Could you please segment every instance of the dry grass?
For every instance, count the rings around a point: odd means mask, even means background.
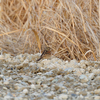
[[[3,50],[5,52],[10,53],[14,55],[27,52],[28,53],[33,53],[33,54],[38,52],[40,51],[42,45],[42,50],[47,45],[51,47],[54,55],[65,60],[77,59],[78,60],[84,59],[89,60],[99,60],[100,52],[100,45],[99,41],[100,39],[99,14],[99,10],[98,12],[99,6],[99,0],[2,0],[1,4],[2,10],[1,14],[2,14],[0,22],[0,46]]]

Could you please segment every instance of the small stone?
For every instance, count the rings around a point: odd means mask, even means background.
[[[20,91],[21,91],[26,88],[22,85],[17,83],[15,84],[14,85],[14,89]]]
[[[21,97],[15,97],[14,100],[23,100],[23,98]]]
[[[0,55],[0,60],[3,59],[4,59],[4,55]]]
[[[28,94],[28,90],[26,89],[24,89],[23,92],[24,94]]]
[[[100,81],[100,76],[97,76],[95,79],[95,81]]]
[[[77,100],[85,100],[82,98],[85,98],[81,95],[77,97]]]
[[[2,78],[5,76],[1,75],[0,76],[0,81],[4,79]]]
[[[8,65],[7,64],[3,64],[2,67],[7,67]]]
[[[9,81],[5,81],[4,84],[4,85],[8,85],[9,83]]]
[[[95,94],[99,94],[100,93],[100,89],[96,89],[94,92]]]
[[[32,62],[31,63],[30,61],[29,66],[32,67],[36,66],[36,63]]]
[[[28,76],[23,75],[22,78],[24,79],[21,81],[28,82],[28,80],[31,78]]]
[[[94,100],[100,100],[100,96],[94,96]]]
[[[68,99],[68,95],[66,94],[60,94],[59,97],[60,100],[67,100]]]
[[[76,97],[77,95],[73,93],[72,92],[71,96]]]
[[[82,83],[83,82],[84,84],[84,82],[88,82],[88,79],[86,75],[80,75],[80,77],[79,77]]]
[[[79,65],[77,61],[74,59],[75,60],[71,60],[68,65],[69,66],[74,68],[78,68],[79,66],[77,65]]]
[[[94,66],[95,68],[99,67],[98,64],[95,64]]]
[[[18,69],[22,69],[24,67],[22,63],[18,65],[16,65],[17,70]]]
[[[24,59],[23,65],[24,67],[28,67],[29,66],[29,62],[27,58],[25,61]]]
[[[85,91],[80,91],[80,93],[79,94],[83,96],[86,96],[87,94],[87,92]]]
[[[33,83],[31,86],[31,89],[36,89],[36,87]]]
[[[74,77],[72,77],[69,75],[65,75],[64,77],[68,82],[72,82],[75,81]]]
[[[7,90],[7,87],[3,87],[4,90]]]
[[[8,59],[12,56],[9,54],[5,54],[5,58]]]
[[[88,74],[89,81],[90,79],[91,81],[94,77],[94,73],[92,73]]]
[[[95,74],[95,75],[100,74],[100,69],[95,69],[91,71]]]
[[[49,99],[53,99],[54,95],[54,92],[52,91],[48,92],[50,93],[46,93],[43,95],[49,98]]]
[[[63,93],[67,93],[69,91],[67,89],[63,89],[62,91]]]
[[[4,98],[4,100],[13,100],[14,98],[8,95],[7,94]]]
[[[65,74],[71,74],[72,73],[74,68],[65,68],[63,69]]]

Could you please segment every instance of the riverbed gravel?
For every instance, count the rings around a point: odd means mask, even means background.
[[[50,59],[44,59],[38,62],[35,61],[40,57],[40,53],[33,55],[34,54],[29,54],[25,53],[27,54],[21,54],[14,57],[9,54],[0,55],[0,100],[100,100],[100,61],[90,61],[82,60],[79,62],[75,60],[71,60],[70,62],[61,60],[61,59],[54,57]]]

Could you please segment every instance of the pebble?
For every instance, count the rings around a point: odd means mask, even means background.
[[[99,94],[100,93],[100,89],[96,89],[94,92],[95,94]]]
[[[100,96],[96,96],[95,95],[94,100],[100,100]]]
[[[61,59],[53,57],[52,59],[46,59],[39,61],[41,62],[36,62],[40,55],[40,53],[33,55],[34,54],[29,54],[25,53],[27,54],[21,54],[14,57],[9,54],[1,55],[0,56],[0,100],[100,100],[100,61],[90,61],[82,60],[79,62],[78,62],[75,60],[71,60],[70,62],[61,60]]]
[[[68,96],[67,94],[60,94],[59,97],[60,100],[67,100]]]
[[[28,94],[28,90],[26,89],[24,89],[23,92],[24,94]]]
[[[92,80],[93,79],[95,74],[93,73],[92,73],[88,74],[89,81],[90,80]]]
[[[31,89],[36,89],[36,87],[33,83],[31,86]]]
[[[86,75],[80,75],[80,77],[79,77],[82,83],[85,82],[85,83],[88,82],[88,79]]]

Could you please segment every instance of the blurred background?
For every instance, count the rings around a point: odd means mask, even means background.
[[[48,46],[53,49],[52,50],[52,54],[64,60],[70,60],[75,59],[79,61],[83,59],[88,60],[100,60],[100,36],[99,15],[99,0],[1,0],[0,3],[0,50],[2,50],[2,53],[8,53],[12,55],[13,56],[24,53],[35,54],[39,52],[43,52],[44,48]]]

